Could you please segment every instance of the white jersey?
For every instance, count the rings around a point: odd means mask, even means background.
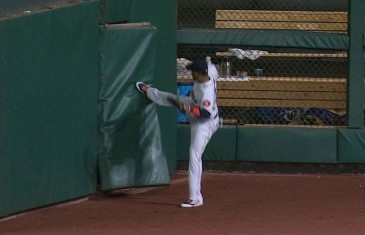
[[[177,101],[182,103],[191,104],[191,103],[196,106],[209,112],[211,117],[208,120],[214,119],[218,117],[218,110],[216,102],[216,97],[218,74],[217,69],[213,63],[211,63],[210,58],[207,58],[208,71],[209,81],[202,83],[195,81],[193,87],[190,97],[182,96],[177,96],[173,94],[166,92],[159,91],[158,89],[151,87],[148,90],[147,94],[148,98],[158,105],[165,106],[174,107],[168,99],[177,99]],[[198,117],[191,113],[187,113],[188,118],[191,123],[199,123],[207,121],[207,118]]]
[[[208,65],[208,73],[209,77],[213,79],[216,82],[218,79],[219,75],[215,65],[213,63],[209,62]]]
[[[195,81],[193,86],[193,90],[191,94],[191,101],[192,99],[194,105],[206,110],[210,113],[210,119],[212,119],[217,118],[218,114],[218,110],[216,102],[216,82],[218,78],[218,74],[216,69],[214,65],[210,64],[209,66],[208,64],[208,74],[210,78],[210,80],[206,82],[202,83]],[[194,121],[191,119],[200,119],[195,117],[195,118],[191,116],[189,120]]]

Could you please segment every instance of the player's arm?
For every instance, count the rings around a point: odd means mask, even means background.
[[[182,106],[181,110],[186,113],[190,113],[194,116],[197,117],[206,118],[210,118],[211,116],[211,114],[207,109],[201,108],[197,106],[192,104],[190,105],[186,104],[182,104]]]

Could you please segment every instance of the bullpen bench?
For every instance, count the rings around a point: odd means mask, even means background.
[[[342,78],[321,79],[315,78],[288,78],[262,77],[260,78],[251,78],[247,81],[218,81],[218,96],[217,101],[219,106],[233,106],[256,107],[289,107],[339,109],[346,109],[346,80]]]
[[[246,107],[258,108],[262,107],[277,108],[300,108],[309,109],[314,108],[331,110],[337,113],[345,113],[346,109],[346,78],[327,78],[271,77],[255,77],[248,80],[241,80],[219,79],[217,85],[217,103],[219,107]],[[192,79],[179,79],[179,84],[192,83]],[[224,120],[231,124],[235,124],[238,120]]]
[[[348,19],[347,12],[336,12],[314,11],[291,11],[245,10],[216,10],[215,21],[215,28],[222,29],[264,29],[287,30],[302,30],[309,31],[332,32],[347,33],[347,25]]]

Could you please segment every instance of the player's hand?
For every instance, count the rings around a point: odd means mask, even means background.
[[[190,105],[185,103],[180,103],[180,110],[185,113],[191,112],[190,111]]]

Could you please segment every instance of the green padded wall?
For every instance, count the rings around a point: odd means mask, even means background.
[[[176,50],[177,0],[127,0],[123,1],[107,0],[101,0],[100,9],[101,19],[101,23],[107,23],[109,24],[125,22],[133,23],[144,22],[149,22],[159,29],[156,35],[158,56],[156,58],[156,78],[152,84],[162,90],[176,93],[177,89],[176,80]],[[176,119],[176,110],[169,108],[158,107],[158,112],[161,129],[164,130],[161,134],[163,150],[167,157],[167,161],[170,174],[176,171]]]
[[[201,30],[191,29],[177,30],[177,43],[182,44],[209,45],[241,45],[250,46],[273,47],[289,47],[298,48],[340,50],[346,50],[348,47],[348,37],[344,35],[314,32],[305,32],[269,30],[221,30],[205,29]]]
[[[203,154],[203,160],[214,161],[236,161],[237,141],[237,127],[235,126],[220,127],[213,136],[207,146]],[[179,125],[177,130],[177,156],[178,160],[189,160],[190,133],[190,125]]]
[[[345,128],[331,129],[293,128],[241,127],[231,126],[226,126],[218,130],[212,138],[203,155],[203,160],[214,161],[242,161],[265,162],[309,163],[365,163],[365,129],[349,129]],[[177,156],[178,160],[189,160],[190,125],[178,125],[177,144]]]
[[[348,63],[349,69],[348,73],[347,94],[347,128],[360,128],[364,126],[364,62],[365,64],[364,56],[363,43],[364,21],[364,1],[351,0],[349,1],[350,5],[349,10],[350,15],[349,20],[350,25],[349,30],[349,38]]]
[[[156,59],[156,78],[154,85],[160,89],[175,93],[177,92],[176,75],[176,36],[177,0],[134,0],[133,4],[131,22],[142,22],[146,21],[151,23],[158,28],[158,34],[156,35],[157,43],[157,49],[158,55]],[[167,156],[169,172],[172,173],[176,171],[176,164],[177,160],[176,155],[176,137],[177,129],[176,125],[177,115],[175,109],[159,107],[158,112],[161,128],[163,131],[161,134],[164,152]]]
[[[156,35],[158,31],[154,26],[143,25],[137,26],[111,25],[107,27],[101,27],[100,42],[100,68],[99,107],[99,143],[98,154],[101,190],[108,190],[122,188],[158,185],[165,185],[169,183],[169,177],[165,154],[162,149],[159,119],[157,115],[156,105],[149,101],[147,97],[136,90],[135,83],[142,80],[148,84],[154,83],[157,51],[156,46]]]
[[[25,0],[0,0],[0,14],[1,16],[5,15],[8,16],[14,14],[23,13],[23,11],[28,10],[34,11],[38,10],[52,6],[63,4],[67,4],[71,1],[67,0],[31,0],[33,1]]]
[[[365,129],[354,129],[338,128],[338,163],[365,163]]]
[[[218,129],[217,132],[213,135],[204,152],[203,157],[204,160],[219,161],[236,161],[237,143],[237,126],[225,126]]]
[[[96,191],[96,150],[97,138],[96,134],[98,59],[98,2],[95,1],[15,18],[3,18],[0,23],[0,123],[0,217],[33,208],[88,195]]]
[[[250,127],[238,127],[237,154],[237,160],[242,161],[276,162],[305,163],[337,163],[337,158],[336,154],[337,148],[336,129],[293,128],[272,128]]]

